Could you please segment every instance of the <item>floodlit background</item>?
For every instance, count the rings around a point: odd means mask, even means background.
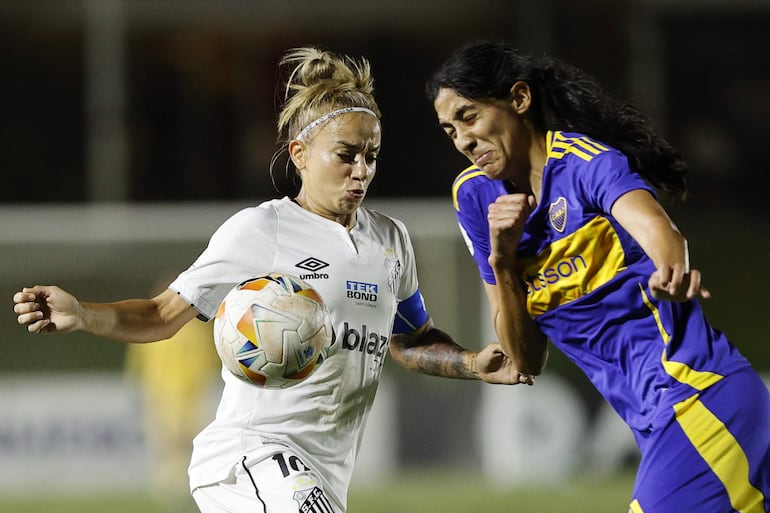
[[[770,372],[770,300],[770,231],[765,150],[770,116],[770,0],[538,0],[387,0],[0,0],[0,292],[7,300],[0,327],[0,511],[86,511],[128,503],[126,511],[195,511],[186,495],[185,465],[191,436],[212,416],[219,389],[218,373],[206,332],[183,334],[187,340],[152,356],[128,352],[125,346],[78,334],[50,338],[29,336],[15,323],[10,297],[19,287],[40,283],[58,284],[85,300],[104,301],[150,294],[193,261],[217,226],[239,208],[291,191],[291,184],[279,179],[277,193],[267,171],[275,147],[276,63],[286,48],[312,44],[370,59],[383,116],[383,151],[367,204],[405,220],[413,236],[424,295],[436,323],[471,348],[493,339],[475,268],[457,231],[449,195],[451,181],[465,165],[438,128],[423,91],[425,80],[453,48],[474,37],[507,38],[536,54],[547,53],[578,65],[647,112],[690,162],[692,199],[669,210],[690,241],[693,264],[702,269],[714,297],[704,305],[712,324],[725,331],[761,372]],[[353,488],[350,511],[518,511],[624,511],[637,455],[628,432],[576,369],[556,352],[535,388],[499,387],[420,376],[388,362]]]

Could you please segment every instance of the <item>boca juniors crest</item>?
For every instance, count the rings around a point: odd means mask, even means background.
[[[550,204],[548,213],[549,221],[552,226],[557,232],[561,233],[565,230],[567,217],[567,205],[566,198],[560,196],[558,199]]]

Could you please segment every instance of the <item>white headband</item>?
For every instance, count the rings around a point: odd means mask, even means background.
[[[296,139],[301,140],[314,128],[320,124],[334,117],[351,112],[363,112],[371,114],[377,118],[377,114],[370,109],[363,107],[347,107],[332,111],[311,122],[300,131],[296,137]]]

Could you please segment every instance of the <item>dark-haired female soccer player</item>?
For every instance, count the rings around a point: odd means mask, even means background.
[[[633,431],[642,455],[629,511],[635,513],[733,512],[750,513],[770,511],[770,394],[751,366],[726,337],[707,322],[697,298],[710,296],[701,285],[701,273],[690,266],[686,241],[655,197],[660,193],[682,198],[686,193],[686,165],[681,156],[651,128],[650,123],[632,106],[607,96],[596,82],[574,67],[551,59],[536,63],[532,56],[505,42],[472,42],[455,52],[428,82],[427,90],[442,129],[472,165],[457,177],[452,188],[457,217],[486,287],[496,331],[506,353],[523,373],[538,374],[545,366],[548,339],[582,369]]]

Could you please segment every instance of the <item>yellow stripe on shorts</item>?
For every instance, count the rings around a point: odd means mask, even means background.
[[[732,507],[740,513],[765,513],[763,502],[763,494],[749,482],[749,463],[745,454],[734,437],[725,426],[699,399],[699,393],[674,405],[676,419],[695,448],[724,485],[727,491]]]
[[[628,513],[644,513],[638,501],[639,500],[634,499],[631,503],[629,507]]]

